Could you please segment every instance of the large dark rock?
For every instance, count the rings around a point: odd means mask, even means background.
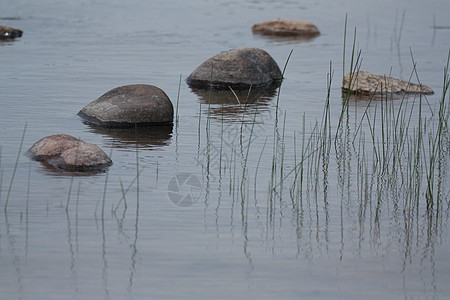
[[[23,32],[22,30],[17,29],[6,26],[0,26],[0,39],[13,39],[22,36]]]
[[[319,29],[313,24],[307,21],[302,20],[282,19],[271,19],[258,24],[254,24],[252,27],[252,32],[267,35],[290,36],[296,36],[300,35],[311,36],[311,37],[319,35],[320,33]]]
[[[146,125],[169,124],[173,123],[173,106],[169,98],[164,91],[155,86],[142,84],[129,85],[116,88],[106,93],[80,110],[78,115],[88,122],[97,125],[111,127],[132,127],[136,125]]]
[[[344,76],[342,89],[344,93],[364,95],[374,95],[397,94],[434,94],[433,90],[428,86],[420,84],[416,84],[391,77],[372,74],[366,71],[358,71]]]
[[[84,172],[103,171],[113,163],[106,153],[97,146],[93,144],[87,143],[72,136],[64,134],[58,134],[56,135],[48,136],[38,141],[28,150],[28,154],[34,159],[42,162],[47,165],[60,169],[68,171]]]
[[[270,85],[279,84],[282,78],[282,74],[277,64],[269,54],[262,49],[254,48],[242,48],[223,52],[207,60],[194,70],[187,78],[187,82],[191,87],[206,88],[213,87],[217,89],[227,89],[230,87],[234,89],[247,89],[251,86],[253,88],[265,87]]]

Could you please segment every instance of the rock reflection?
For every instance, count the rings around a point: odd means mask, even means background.
[[[247,110],[249,105],[252,106],[258,105],[257,106],[259,112],[266,111],[269,109],[270,102],[275,96],[278,85],[274,85],[270,87],[262,89],[238,90],[219,90],[213,89],[209,90],[194,88],[191,87],[192,92],[197,95],[200,102],[209,112],[212,118],[220,118],[224,117],[224,120],[234,120]]]
[[[350,94],[346,91],[342,90],[341,98],[343,103],[345,103],[345,101],[350,100],[356,102],[367,101],[365,102],[376,101],[384,101],[389,100],[387,101],[396,100],[400,100],[412,98],[421,97],[420,96],[409,93],[400,92],[396,93],[384,93],[378,94],[350,93]],[[421,96],[426,97],[426,94]]]
[[[68,176],[85,177],[101,175],[108,171],[108,169],[97,170],[81,172],[79,171],[72,171],[55,168],[54,166],[43,161],[39,161],[41,162],[37,162],[42,166],[36,171],[43,174],[57,177],[62,176]]]
[[[0,47],[2,46],[11,45],[15,43],[17,41],[15,40],[4,40],[0,39]]]
[[[169,145],[172,137],[173,124],[163,125],[132,128],[109,128],[96,126],[91,124],[85,123],[89,127],[91,132],[111,138],[106,141],[109,147],[122,149],[131,148],[135,148],[137,144],[139,146],[137,147],[151,149]]]
[[[308,33],[296,34],[286,33],[270,34],[266,34],[262,32],[254,32],[254,36],[259,38],[268,40],[268,41],[273,43],[292,44],[298,44],[314,40],[316,38],[321,34],[319,33]]]

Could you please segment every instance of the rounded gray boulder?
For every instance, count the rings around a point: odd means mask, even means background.
[[[274,60],[266,51],[256,48],[241,48],[220,53],[217,55],[208,59],[193,71],[186,80],[191,87],[202,88],[206,88],[213,87],[217,89],[227,89],[230,87],[237,90],[242,89],[265,87],[280,83],[282,79],[282,74],[277,64]]]
[[[88,171],[103,171],[113,163],[105,152],[96,145],[88,143],[69,135],[63,134],[57,134],[55,135],[47,136],[36,142],[28,151],[31,158],[58,169],[69,171],[85,172]]]
[[[96,125],[110,127],[129,127],[145,125],[172,124],[173,120],[173,106],[169,98],[164,91],[154,85],[138,84],[132,85],[122,86],[111,90],[86,106],[78,112],[79,116],[89,123]]]

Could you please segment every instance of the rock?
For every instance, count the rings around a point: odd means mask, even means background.
[[[173,123],[173,106],[169,98],[164,91],[155,86],[142,84],[137,84],[118,87],[106,93],[80,110],[77,114],[88,122],[97,125],[111,127],[133,127],[136,125],[146,125],[169,124]]]
[[[272,20],[267,20],[259,24],[255,24],[252,26],[252,30],[254,33],[258,33],[266,35],[297,36],[295,35],[310,35],[315,36],[320,34],[320,32],[316,26],[308,21],[287,19],[270,19]]]
[[[278,66],[271,56],[262,49],[254,48],[241,48],[220,53],[217,55],[208,59],[193,71],[186,80],[191,87],[204,88],[208,89],[210,86],[219,89],[229,89],[229,87],[237,90],[242,89],[265,87],[272,85],[277,85],[281,82],[282,74]]]
[[[113,163],[104,151],[94,144],[87,143],[72,136],[64,134],[58,134],[56,135],[48,136],[36,142],[28,151],[31,158],[56,168],[68,171],[75,171],[79,172],[92,171],[103,171]]]
[[[364,71],[359,71],[352,74],[352,82],[349,89],[350,73],[345,75],[343,81],[343,85],[342,89],[344,93],[349,92],[352,94],[371,95],[382,95],[394,93],[421,94],[419,93],[428,94],[434,94],[434,91],[430,87],[419,84],[415,84],[390,77],[377,75]]]
[[[17,29],[6,26],[0,26],[0,39],[13,39],[22,36],[23,32],[22,30]]]

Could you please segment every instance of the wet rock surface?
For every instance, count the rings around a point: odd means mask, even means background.
[[[220,53],[215,56],[208,59],[193,71],[186,80],[191,87],[202,88],[208,89],[210,87],[217,89],[229,89],[229,87],[239,90],[242,89],[266,87],[271,85],[275,85],[280,82],[282,78],[282,74],[278,66],[274,60],[266,51],[256,48],[241,48]]]
[[[252,27],[252,31],[259,34],[268,35],[290,36],[305,35],[316,36],[320,34],[319,28],[313,24],[307,21],[302,20],[284,19],[271,19],[258,24],[254,24]]]
[[[106,93],[80,110],[77,114],[89,123],[96,125],[110,127],[130,127],[148,125],[169,124],[173,122],[173,106],[169,98],[164,91],[154,85],[139,84],[118,87]]]
[[[405,93],[406,94],[434,94],[434,91],[428,86],[419,84],[415,84],[391,77],[372,74],[366,71],[360,71],[353,73],[344,75],[342,91],[346,93],[365,95],[383,95],[392,93],[397,94]],[[349,87],[350,81],[351,79],[351,84]]]
[[[0,24],[0,39],[12,39],[20,37],[23,35],[23,31],[19,29],[12,28],[7,26],[1,26]]]
[[[97,172],[106,170],[113,163],[105,152],[96,145],[85,142],[72,136],[64,134],[57,134],[49,136],[43,138],[31,146],[27,153],[33,159],[55,168],[68,171],[85,172]]]

